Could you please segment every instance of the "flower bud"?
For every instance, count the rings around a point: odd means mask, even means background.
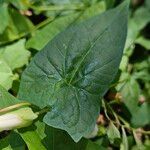
[[[0,132],[5,130],[9,130],[16,129],[28,126],[31,124],[32,124],[33,120],[37,118],[38,117],[37,114],[34,113],[31,108],[27,107],[23,107],[25,108],[21,108],[10,112],[2,115],[0,115]]]

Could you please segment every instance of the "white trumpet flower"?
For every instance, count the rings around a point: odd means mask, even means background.
[[[23,107],[25,108],[21,108],[17,110],[12,111],[8,113],[1,115],[0,116],[0,132],[5,130],[9,130],[16,129],[28,126],[32,123],[32,121],[38,117],[37,114],[34,113],[31,108],[27,107]]]

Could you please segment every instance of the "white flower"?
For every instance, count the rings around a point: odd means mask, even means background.
[[[6,114],[1,116],[0,117],[0,129],[6,130],[10,130],[14,128],[15,127],[20,125],[22,121],[21,121],[20,117],[19,117],[15,114]]]
[[[38,117],[37,114],[34,113],[31,108],[27,107],[26,107],[13,111],[10,112],[2,115],[0,115],[0,131],[9,130],[20,128],[28,126],[32,123],[32,121]]]

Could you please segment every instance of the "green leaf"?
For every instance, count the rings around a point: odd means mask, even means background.
[[[135,42],[138,44],[142,45],[142,46],[148,50],[150,50],[150,40],[143,37],[144,36],[139,36],[141,37],[137,38]]]
[[[25,141],[27,145],[30,150],[37,150],[38,147],[34,146],[39,144],[35,141],[39,140],[39,138],[41,142],[39,145],[41,145],[41,144],[45,146],[46,150],[69,150],[73,148],[73,150],[80,150],[78,149],[87,150],[101,150],[101,146],[98,145],[93,142],[90,141],[85,139],[82,139],[80,142],[76,143],[71,139],[67,133],[61,130],[56,129],[46,125],[45,123],[38,121],[35,124],[35,126],[29,127],[25,129],[24,128],[24,132],[19,131],[22,137]],[[35,135],[38,136],[38,139],[37,138]]]
[[[127,112],[125,112],[126,118],[129,119],[130,122],[132,126],[137,127],[145,126],[146,125],[150,123],[150,119],[149,119],[148,115],[150,112],[150,106],[148,102],[143,103],[140,107],[139,104],[139,98],[141,91],[140,87],[136,79],[135,78],[134,74],[131,76],[128,75],[128,79],[126,83],[122,86],[121,91],[123,102],[125,105],[126,110],[127,108]]]
[[[120,70],[125,71],[126,71],[129,59],[129,57],[125,55],[123,55],[119,68]]]
[[[107,135],[109,139],[111,144],[113,144],[115,141],[116,140],[121,138],[120,133],[117,127],[116,127],[111,121],[107,130]]]
[[[5,60],[12,70],[15,70],[13,69],[19,68],[28,63],[29,58],[30,56],[30,52],[25,49],[25,39],[22,39],[17,42],[9,46],[4,47],[0,48],[0,58],[3,58]]]
[[[6,138],[5,138],[1,140],[0,141],[0,149],[3,150],[12,150],[12,149],[9,143],[8,138],[7,136]]]
[[[22,15],[16,10],[12,8],[10,8],[9,11],[9,23],[6,29],[1,36],[0,40],[0,44],[6,44],[8,42],[13,41],[17,39],[19,39],[24,35],[28,35],[26,34],[32,31],[30,30],[32,30],[34,26],[30,20],[26,17]]]
[[[1,19],[0,28],[0,36],[6,28],[8,24],[9,16],[7,6],[7,4],[3,3],[5,4],[0,4],[0,21]]]
[[[41,140],[40,136],[38,135],[36,131],[34,131],[34,126],[29,127],[30,130],[26,130],[29,128],[23,129],[22,128],[19,132],[19,133],[27,145],[29,150],[38,150],[38,149],[42,150],[46,150],[46,149],[42,143]]]
[[[11,105],[13,105],[19,103],[20,101],[7,92],[6,89],[4,89],[0,84],[0,109],[2,109]]]
[[[150,110],[150,106],[149,102],[146,102],[144,103],[140,106],[139,106],[137,111],[133,114],[131,121],[132,125],[135,127],[142,127],[146,125],[150,124],[150,116],[149,118]]]
[[[124,84],[122,88],[121,87],[121,91],[123,102],[127,108],[130,113],[132,114],[136,112],[138,104],[138,101],[140,93],[140,88],[138,83],[135,79],[134,77],[128,75],[128,77],[129,77],[127,82],[125,83]]]
[[[36,131],[41,138],[47,150],[52,150],[50,149],[56,150],[60,150],[64,149],[65,150],[69,150],[73,148],[75,149],[73,150],[84,149],[82,150],[86,149],[86,146],[88,142],[88,140],[82,139],[79,143],[75,143],[69,136],[67,133],[61,130],[60,130],[47,126],[45,123],[41,122],[38,121],[36,124],[37,129]]]
[[[13,80],[14,80],[14,76],[11,69],[8,65],[4,60],[0,58],[0,84],[7,89],[7,90],[11,88]]]
[[[141,8],[137,9],[133,17],[133,19],[137,25],[136,25],[139,30],[143,29],[150,21],[150,16],[149,18],[150,12],[147,8],[143,6],[144,7],[139,7]]]
[[[106,10],[106,5],[104,1],[103,1],[96,3],[91,5],[91,6],[86,8],[85,10],[80,13],[80,15],[75,22],[77,23],[87,19],[94,16],[98,15],[102,13]]]
[[[9,2],[17,8],[21,10],[27,10],[29,5],[30,5],[30,2],[27,0],[8,0]]]
[[[101,146],[100,146],[97,144],[93,142],[89,141],[87,145],[85,150],[107,150]],[[77,148],[77,150],[78,150],[78,149]]]
[[[132,18],[129,19],[128,28],[127,40],[126,42],[125,49],[129,48],[134,42],[136,39],[139,33],[150,21],[150,11],[143,6],[136,10]]]
[[[25,150],[25,146],[26,147],[24,142],[18,134],[14,132],[11,132],[7,137],[0,140],[0,150]]]
[[[41,29],[40,30],[36,30],[36,31],[33,35],[33,37],[32,37],[28,40],[26,44],[26,48],[33,48],[37,50],[41,50],[55,35],[65,28],[70,24],[77,18],[79,14],[77,13],[78,14],[73,14],[66,16],[58,17],[60,18],[56,19],[51,23],[50,23]]]
[[[107,3],[107,8],[110,8],[114,6],[115,2],[115,0],[105,0],[106,5]]]
[[[74,22],[79,22],[93,16],[102,12],[105,10],[105,6],[104,2],[99,2],[101,3],[97,3],[88,8],[84,11],[80,13],[76,13],[65,16],[59,17],[59,18],[54,20],[53,22],[48,24],[48,25],[44,27],[40,30],[37,30],[34,34],[34,36],[27,41],[26,46],[28,48],[33,48],[37,50],[41,50],[53,37],[61,31],[65,29],[66,27],[70,25]]]
[[[9,12],[10,10],[10,15],[12,23],[14,28],[14,32],[17,34],[22,34],[20,33],[28,32],[32,29],[33,29],[34,26],[33,25],[31,21],[26,17],[22,15],[17,11],[14,9],[10,9]]]
[[[149,0],[145,0],[145,5],[150,11],[150,1]]]
[[[38,53],[22,75],[21,84],[19,91],[19,95],[20,99],[25,99],[42,108],[50,105],[53,109],[44,116],[44,122],[53,127],[62,129],[68,132],[71,137],[77,142],[84,136],[91,133],[94,128],[96,120],[98,116],[100,107],[100,99],[108,89],[117,72],[122,55],[122,50],[123,50],[126,37],[127,19],[127,3],[125,2],[120,6],[101,15],[99,15],[82,23],[69,28],[54,38],[42,51]]]

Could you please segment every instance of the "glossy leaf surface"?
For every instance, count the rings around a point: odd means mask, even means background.
[[[121,59],[126,37],[127,19],[127,4],[126,2],[116,8],[77,25],[71,27],[59,34],[40,52],[35,56],[31,63],[24,72],[22,78],[19,94],[19,98],[27,100],[36,105],[42,108],[48,106],[52,107],[51,111],[47,113],[44,118],[44,122],[53,127],[62,129],[68,132],[73,139],[77,142],[84,136],[90,133],[93,129],[95,125],[96,119],[99,113],[100,99],[108,89],[109,86],[116,74]]]

